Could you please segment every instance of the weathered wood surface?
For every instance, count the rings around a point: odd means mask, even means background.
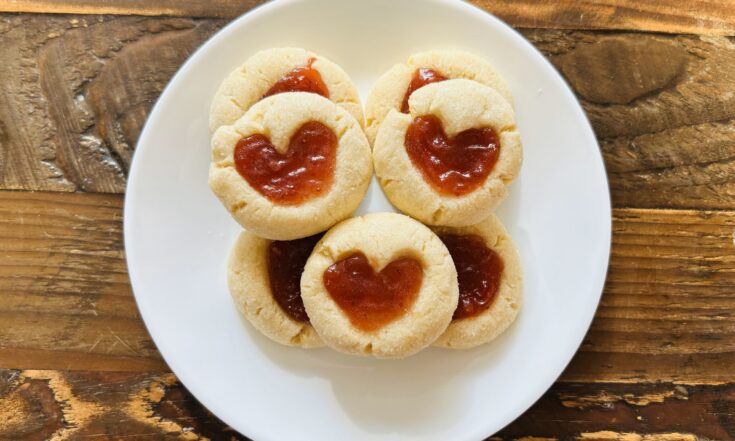
[[[718,208],[735,209],[735,118],[735,39],[690,36],[669,37],[637,34],[603,35],[581,32],[530,32],[526,34],[557,66],[580,98],[599,140],[609,177],[614,206],[689,208],[703,209]]]
[[[166,370],[137,315],[126,278],[120,231],[122,196],[113,195],[13,192],[0,192],[0,321],[13,325],[0,327],[0,367],[35,370],[6,372],[4,388],[0,379],[0,417],[0,439],[44,439],[54,432],[58,439],[118,439],[125,436],[137,439],[238,439],[197,403]],[[608,281],[598,314],[581,349],[557,385],[520,419],[500,434],[502,440],[538,435],[552,439],[594,439],[627,440],[646,435],[648,441],[690,439],[726,439],[735,426],[734,359],[735,310],[732,236],[735,225],[735,213],[674,210],[616,209],[614,215],[614,241]]]
[[[720,386],[683,386],[669,383],[637,385],[609,384],[557,383],[526,413],[491,439],[536,441],[547,440],[616,441],[688,441],[729,440],[735,439],[735,388],[732,384]]]
[[[129,439],[230,440],[247,439],[227,427],[199,404],[180,384],[172,374],[75,372],[47,370],[16,370],[0,369],[0,439],[25,440]],[[540,440],[675,441],[726,440],[735,438],[735,386],[684,386],[668,383],[641,385],[615,384],[557,383],[524,415],[491,439],[496,440]]]
[[[117,195],[11,192],[0,192],[0,323],[0,368],[138,371],[165,370],[162,362],[137,313],[127,278],[121,234],[122,197]],[[700,212],[680,210],[615,209],[613,247],[607,284],[597,316],[580,352],[564,374],[563,381],[596,382],[672,382],[686,384],[717,384],[735,381],[735,298],[731,293],[735,283],[734,212]]]
[[[0,34],[9,44],[0,45],[0,74],[4,79],[0,88],[0,188],[26,190],[124,192],[126,173],[135,144],[149,110],[165,84],[185,58],[225,21],[160,18],[83,16],[79,17],[6,15],[0,19]],[[735,209],[735,92],[735,41],[724,37],[677,36],[534,30],[524,34],[556,64],[578,94],[598,135],[610,178],[614,206],[622,207]]]
[[[729,0],[692,0],[685,2],[677,0],[600,0],[590,1],[568,0],[469,0],[475,5],[498,16],[513,26],[525,28],[636,30],[642,31],[728,35],[735,35],[735,5]],[[143,0],[12,0],[0,3],[0,11],[13,12],[92,14],[131,14],[138,15],[231,18],[235,17],[262,3],[262,0],[159,0],[154,2]]]
[[[685,384],[712,384],[735,383],[735,247],[734,242],[735,212],[633,209],[614,209],[612,249],[607,279],[601,302],[592,325],[577,355],[561,378],[565,381],[604,382],[669,382]]]
[[[15,192],[0,192],[0,367],[136,371],[159,371],[167,369],[142,323],[132,295],[124,259],[122,236],[122,197],[117,195]]]
[[[191,52],[219,26],[221,22],[174,19],[38,16],[30,15],[12,16],[7,15],[0,17],[0,61],[0,76],[4,79],[0,86],[0,189],[109,192],[124,192],[126,171],[138,136],[151,106],[168,80]]]
[[[214,439],[219,440],[246,439],[225,426],[198,403],[177,381],[173,374],[159,374],[100,372],[68,372],[45,370],[12,370],[0,369],[0,440],[49,440],[54,441],[87,439],[100,440],[138,439],[145,440],[193,440]]]
[[[648,0],[471,1],[495,13],[519,28],[554,63],[577,93],[597,133],[609,175],[614,205],[613,244],[609,275],[599,310],[580,350],[558,382],[530,410],[493,439],[510,440],[702,441],[735,439],[735,77],[735,3],[728,0],[662,1]],[[0,11],[95,14],[111,13],[135,16],[0,14],[0,235],[0,440],[151,439],[245,439],[226,427],[197,403],[168,370],[139,318],[127,278],[122,241],[122,191],[134,147],[150,108],[166,83],[189,54],[230,18],[256,5],[260,0],[163,1],[117,0],[17,0],[0,3]],[[579,29],[654,31],[659,33],[583,31]]]

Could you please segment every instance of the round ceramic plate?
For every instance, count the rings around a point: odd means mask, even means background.
[[[578,348],[595,312],[604,282],[610,246],[611,210],[605,172],[595,137],[577,101],[559,74],[523,37],[497,19],[465,3],[441,0],[361,0],[349,1],[316,0],[310,1],[277,1],[258,8],[234,21],[200,48],[173,78],[152,112],[138,144],[129,178],[125,208],[125,242],[129,272],[140,312],[160,352],[179,379],[212,412],[244,435],[259,440],[389,439],[468,440],[488,437],[521,414],[552,384]],[[356,82],[363,99],[380,74],[412,53],[435,48],[459,48],[487,58],[511,84],[525,156],[522,171],[498,213],[520,249],[525,275],[524,305],[515,324],[495,342],[466,352],[429,348],[406,360],[383,361],[342,355],[328,349],[304,350],[280,346],[263,337],[239,316],[226,286],[226,258],[239,228],[207,187],[209,157],[208,106],[221,80],[257,50],[284,46],[305,47],[341,65]],[[359,212],[393,210],[374,181]]]

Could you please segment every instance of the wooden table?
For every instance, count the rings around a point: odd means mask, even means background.
[[[594,1],[474,0],[477,5],[495,13],[520,30],[562,72],[579,97],[595,129],[606,164],[613,200],[613,245],[608,278],[599,310],[581,349],[557,383],[532,408],[493,439],[657,441],[735,439],[735,77],[735,0],[604,0]],[[17,440],[114,439],[241,439],[196,402],[165,365],[141,321],[128,283],[122,239],[122,207],[127,173],[135,145],[150,108],[175,70],[205,39],[258,1],[205,0],[4,0],[0,7],[0,84],[0,438]]]

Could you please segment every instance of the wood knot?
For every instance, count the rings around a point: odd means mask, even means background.
[[[62,404],[56,400],[47,382],[43,380],[22,378],[13,381],[23,381],[4,393],[0,398],[0,439],[48,439],[55,433],[63,429],[64,423]]]
[[[634,100],[674,86],[686,67],[687,56],[683,48],[656,37],[642,37],[634,39],[615,37],[610,37],[591,44],[582,44],[569,53],[555,58],[555,63],[579,95],[587,101],[604,104],[627,104]]]

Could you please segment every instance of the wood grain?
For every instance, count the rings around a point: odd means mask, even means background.
[[[242,440],[247,439],[226,426],[199,404],[172,374],[75,372],[47,370],[16,370],[0,369],[0,439],[55,440],[86,439],[117,439]],[[491,439],[496,440],[596,440],[619,441],[685,441],[726,440],[735,438],[735,386],[684,386],[667,383],[639,385],[611,384],[557,383],[526,413]]]
[[[557,383],[528,411],[499,433],[495,439],[508,440],[528,439],[532,437],[537,440],[637,441],[698,441],[735,439],[735,386],[683,386],[667,383],[640,385],[565,383]]]
[[[529,28],[636,30],[659,32],[731,35],[735,34],[735,5],[727,0],[698,0],[683,2],[672,0],[584,0],[470,0],[473,4],[496,15],[513,26]],[[93,0],[15,0],[0,3],[0,11],[15,12],[91,14],[116,14],[161,15],[195,17],[233,18],[263,2],[259,0],[212,0],[205,2],[193,0],[161,0],[154,2],[142,0],[117,0],[100,2]]]
[[[733,35],[735,31],[735,4],[728,0],[698,0],[683,2],[672,0],[509,0],[502,1],[489,0],[470,0],[470,2],[498,16],[513,26],[523,28],[628,30],[670,33]]]
[[[0,418],[0,436],[1,440],[48,440],[55,441],[84,439],[107,440],[131,439],[152,440],[176,439],[181,440],[222,440],[245,439],[229,429],[206,410],[180,385],[172,374],[73,372],[41,370],[0,370]]]
[[[659,381],[686,384],[720,384],[735,381],[735,298],[731,295],[735,280],[734,211],[702,212],[679,210],[615,209],[614,214],[612,254],[607,282],[599,310],[581,349],[562,377],[562,381],[620,383]],[[112,195],[0,191],[0,321],[7,326],[0,327],[0,367],[72,370],[156,371],[166,369],[139,317],[128,285],[121,236],[122,196]]]
[[[177,67],[207,37],[226,22],[222,20],[85,16],[80,17],[9,15],[0,17],[0,32],[10,44],[0,46],[0,58],[10,61],[0,66],[4,80],[0,88],[0,189],[123,192],[129,161],[150,107]],[[735,80],[735,42],[725,37],[674,36],[568,31],[529,30],[524,33],[561,71],[578,94],[598,136],[610,180],[615,207],[735,209],[735,95],[731,90]]]
[[[474,4],[498,14],[522,31],[562,73],[580,99],[597,134],[609,176],[614,206],[613,245],[607,284],[593,324],[580,349],[558,382],[530,410],[492,439],[513,440],[703,441],[735,439],[735,92],[735,3],[724,0],[661,2],[652,0],[550,1],[473,0]],[[0,245],[0,440],[140,439],[223,440],[243,439],[204,409],[168,371],[140,319],[129,285],[122,241],[122,194],[134,147],[151,106],[172,75],[191,52],[232,17],[260,3],[256,0],[171,1],[16,0],[0,3],[0,11],[93,14],[71,16],[0,13]],[[613,29],[657,32],[604,32]],[[101,12],[132,16],[102,16]]]
[[[719,384],[735,381],[735,299],[732,294],[735,283],[735,246],[733,242],[735,226],[735,213],[673,210],[619,210],[614,210],[612,251],[605,290],[594,321],[580,351],[563,375],[565,381],[635,382],[660,381],[691,384]]]
[[[21,15],[0,17],[0,35],[4,43],[0,48],[0,74],[4,79],[0,89],[0,177],[0,189],[109,192],[124,192],[126,175],[133,149],[150,108],[171,76],[198,45],[220,26],[221,22],[178,19],[151,19],[136,17],[74,17]]]
[[[0,192],[0,317],[0,366],[67,369],[153,371],[166,369],[139,316],[131,291],[125,263],[122,239],[122,197],[117,195],[67,194],[16,192]]]
[[[735,208],[735,95],[732,90],[735,79],[735,45],[731,39],[684,36],[670,37],[634,34],[603,35],[586,33],[553,31],[541,33],[531,32],[526,34],[551,60],[561,71],[579,96],[598,137],[607,168],[614,206],[686,208]]]
[[[154,2],[143,0],[107,0],[103,2],[95,0],[15,0],[0,3],[0,12],[19,12],[69,14],[106,14],[129,15],[195,17],[233,18],[259,5],[267,2],[264,0],[211,0],[207,1],[189,0],[158,0]]]

